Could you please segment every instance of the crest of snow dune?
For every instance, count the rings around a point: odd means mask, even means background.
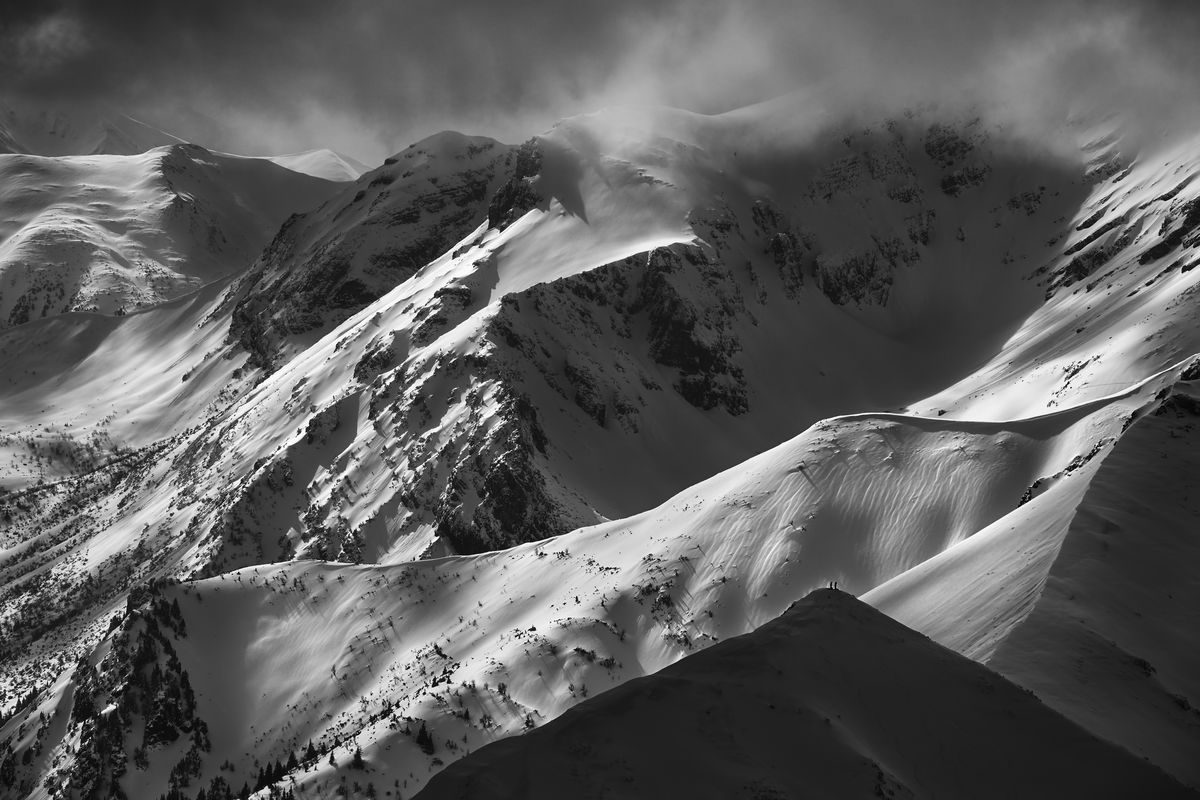
[[[327,180],[341,182],[353,181],[370,168],[357,161],[328,149],[315,149],[296,153],[267,157],[270,161],[291,170]]]

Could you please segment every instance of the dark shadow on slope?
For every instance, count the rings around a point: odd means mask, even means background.
[[[627,682],[577,706],[538,730],[486,746],[445,769],[417,795],[423,800],[453,798],[664,797],[906,797],[1131,796],[1186,797],[1192,795],[1154,767],[1089,734],[998,675],[938,645],[845,594],[820,589],[754,632],[716,645],[652,675]]]
[[[1200,618],[1200,544],[1195,535],[1200,512],[1200,495],[1195,482],[1200,466],[1200,385],[1180,382],[1154,413],[1139,418],[1122,436],[1095,475],[1067,533],[1036,606],[989,660],[991,667],[1038,694],[1047,704],[1093,731],[1157,763],[1192,786],[1200,786],[1200,709],[1200,650],[1191,645]]]
[[[538,191],[543,197],[557,199],[568,213],[581,219],[586,223],[588,219],[584,201],[579,186],[583,176],[584,165],[578,154],[567,150],[560,143],[547,139],[543,139],[538,141],[541,148],[543,169],[535,184]]]

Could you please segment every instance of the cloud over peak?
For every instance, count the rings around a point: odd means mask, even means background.
[[[751,0],[747,2],[592,0],[562,4],[545,0],[381,3],[364,1],[158,3],[147,0],[58,0],[12,12],[0,26],[0,65],[15,96],[50,106],[99,101],[218,148],[250,153],[330,146],[372,163],[432,130],[454,128],[515,140],[543,129],[561,117],[615,104],[666,104],[712,114],[812,85],[833,82],[846,110],[868,111],[916,101],[970,102],[1008,114],[1019,123],[1049,120],[1075,102],[1132,111],[1137,118],[1192,118],[1200,61],[1193,46],[1200,36],[1200,9],[1186,0],[1158,0],[1135,4],[1096,0],[984,4],[931,0],[891,3],[868,0]]]

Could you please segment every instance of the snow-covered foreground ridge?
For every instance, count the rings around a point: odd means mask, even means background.
[[[1155,768],[1069,724],[1028,694],[980,666],[947,651],[844,594],[825,588],[807,596],[761,628],[591,699],[530,734],[494,743],[451,766],[417,796],[422,799],[555,798],[574,793],[584,775],[590,796],[719,798],[738,797],[1015,797],[1035,792],[1040,796],[1191,796]]]
[[[1027,152],[977,121],[916,114],[863,129],[782,129],[773,105],[713,118],[670,111],[578,117],[519,147],[446,132],[416,144],[284,225],[253,265],[194,292],[123,317],[74,312],[0,331],[0,424],[13,454],[0,476],[14,491],[0,500],[4,711],[0,778],[37,796],[214,794],[272,783],[308,796],[418,788],[440,767],[496,738],[539,726],[586,697],[763,625],[809,591],[833,581],[909,626],[1035,691],[1055,711],[1195,786],[1200,667],[1185,644],[1196,623],[1195,476],[1197,191],[1188,147],[1122,157],[1117,134],[1100,126],[1080,130],[1081,163]]]

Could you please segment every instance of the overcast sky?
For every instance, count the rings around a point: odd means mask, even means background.
[[[1159,115],[1192,108],[1200,85],[1200,3],[1193,0],[995,0],[731,0],[723,3],[710,0],[412,0],[386,3],[357,0],[219,0],[213,2],[7,0],[0,4],[0,91],[53,108],[99,101],[213,148],[260,155],[328,145],[371,164],[427,134],[449,127],[517,142],[570,115],[624,103],[668,104],[708,113],[727,110],[825,81],[836,81],[848,109],[890,104],[898,98],[970,95],[975,102],[1010,107],[1013,114],[1039,118],[1061,109],[1065,98],[1091,92],[1113,102],[1143,105],[1140,114]]]

